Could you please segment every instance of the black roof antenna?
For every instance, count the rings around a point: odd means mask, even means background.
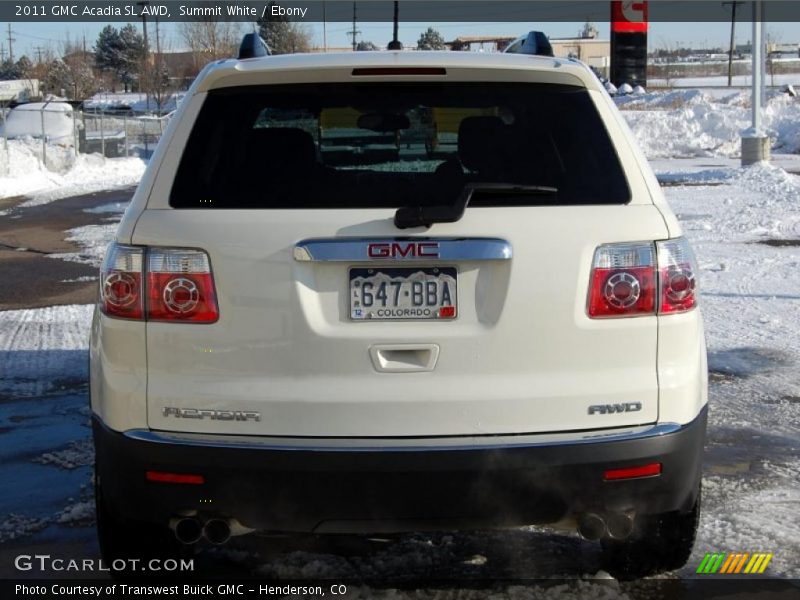
[[[262,38],[256,33],[249,33],[244,35],[239,50],[237,59],[246,59],[267,56],[271,54],[269,48]]]

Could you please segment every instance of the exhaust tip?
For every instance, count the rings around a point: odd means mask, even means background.
[[[580,518],[578,524],[578,531],[581,536],[590,541],[597,541],[605,535],[606,531],[606,522],[601,516],[595,513],[585,513]]]
[[[203,530],[201,524],[197,519],[189,517],[176,519],[172,526],[176,537],[182,544],[193,544],[197,542],[201,539]]]
[[[633,530],[634,524],[634,519],[632,514],[628,513],[612,513],[607,516],[606,524],[609,536],[614,539],[622,540],[630,536]]]
[[[231,529],[227,520],[216,518],[212,518],[207,521],[204,526],[202,532],[203,536],[212,544],[219,545],[224,544],[231,538]]]

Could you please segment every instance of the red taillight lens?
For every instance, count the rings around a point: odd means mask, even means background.
[[[656,242],[659,270],[659,285],[660,293],[659,314],[667,314],[688,311],[696,305],[696,282],[695,275],[696,271],[694,257],[688,242],[683,238]]]
[[[109,248],[100,273],[100,299],[102,312],[110,316],[131,319],[142,319],[144,311],[143,306],[144,295],[142,287],[143,248],[113,244]]]
[[[149,320],[200,322],[205,323],[215,322],[219,317],[214,283],[207,254],[200,250],[152,248],[148,251],[147,270],[147,281],[148,295],[147,316]]]
[[[168,248],[149,248],[111,244],[101,271],[101,307],[104,313],[113,317],[142,320],[211,323],[217,321],[219,315],[214,282],[207,253],[201,250]]]
[[[588,305],[588,313],[591,318],[630,316],[655,314],[656,298],[656,277],[654,248],[652,243],[623,243],[599,246],[595,251]]]

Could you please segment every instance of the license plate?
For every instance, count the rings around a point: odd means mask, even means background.
[[[453,267],[423,268],[414,267],[405,268],[353,268],[349,269],[350,310],[351,320],[399,320],[454,319],[457,315],[457,269]]]

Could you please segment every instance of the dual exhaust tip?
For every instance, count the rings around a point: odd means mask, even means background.
[[[178,541],[184,544],[195,544],[203,538],[213,545],[223,545],[231,538],[231,520],[220,518],[211,518],[203,522],[195,517],[179,517],[172,520],[170,524]],[[631,535],[634,525],[634,517],[632,513],[619,512],[602,515],[598,513],[591,512],[582,514],[578,522],[578,531],[581,536],[590,541],[596,541],[606,537],[618,540],[626,539]]]
[[[590,541],[596,541],[606,537],[618,540],[622,540],[628,538],[633,531],[634,525],[634,516],[632,513],[622,512],[603,514],[589,512],[580,516],[578,523],[578,531],[581,536]]]
[[[195,517],[179,517],[172,520],[170,525],[174,532],[176,538],[183,544],[194,544],[198,542],[203,538],[212,544],[217,545],[225,544],[231,538],[231,525],[229,520],[220,518],[212,518],[203,522]]]

